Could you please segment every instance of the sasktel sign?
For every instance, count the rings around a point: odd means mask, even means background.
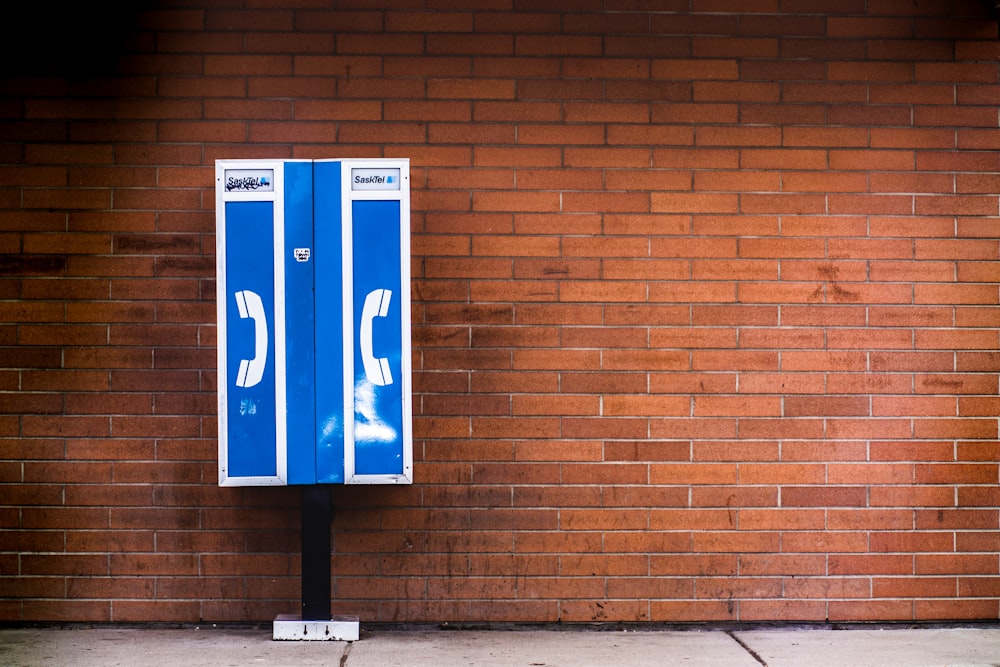
[[[361,190],[373,190],[396,191],[400,190],[400,173],[399,169],[355,168],[351,170],[351,189],[356,191]]]

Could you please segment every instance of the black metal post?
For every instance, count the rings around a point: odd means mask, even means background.
[[[301,511],[301,548],[302,620],[319,621],[331,621],[331,528],[333,513],[329,486],[319,485],[304,485],[303,489]]]

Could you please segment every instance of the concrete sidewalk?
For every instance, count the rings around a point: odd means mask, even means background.
[[[421,667],[484,666],[553,667],[680,665],[695,667],[766,667],[884,666],[917,667],[1000,666],[1000,630],[999,626],[910,629],[851,629],[845,630],[790,628],[749,630],[698,629],[670,630],[515,629],[511,630],[407,630],[363,629],[359,642],[273,641],[270,626],[250,627],[208,626],[171,629],[119,627],[20,628],[0,630],[0,665],[23,667],[103,667],[149,665],[186,667],[268,665],[292,666],[329,665],[336,667]]]

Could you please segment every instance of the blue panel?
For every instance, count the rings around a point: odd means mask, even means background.
[[[313,240],[313,181],[312,164],[307,162],[289,162],[284,164],[285,284],[286,359],[287,441],[287,484],[314,484],[316,480],[314,385],[315,381],[313,268],[315,264],[312,254]]]
[[[401,306],[400,201],[362,200],[353,202],[352,212],[353,234],[353,274],[355,430],[355,473],[359,475],[399,475],[403,473],[402,369]]]
[[[274,287],[273,280],[274,208],[272,202],[229,202],[225,204],[226,272],[227,294],[219,294],[217,298],[226,300],[228,401],[227,406],[228,430],[228,476],[233,477],[256,476],[275,476],[277,472],[276,450],[274,352]]]
[[[316,315],[316,381],[315,385],[316,407],[315,437],[316,445],[316,483],[344,483],[344,448],[343,293],[341,162],[314,162],[314,211]]]

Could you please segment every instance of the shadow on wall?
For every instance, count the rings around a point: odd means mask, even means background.
[[[17,18],[0,21],[0,49],[5,65],[16,63],[16,71],[21,74],[51,74],[92,75],[112,72],[125,43],[134,33],[137,18],[152,2],[141,0],[127,3],[111,3],[109,7],[98,3],[59,4],[53,3],[19,3],[17,10]]]

